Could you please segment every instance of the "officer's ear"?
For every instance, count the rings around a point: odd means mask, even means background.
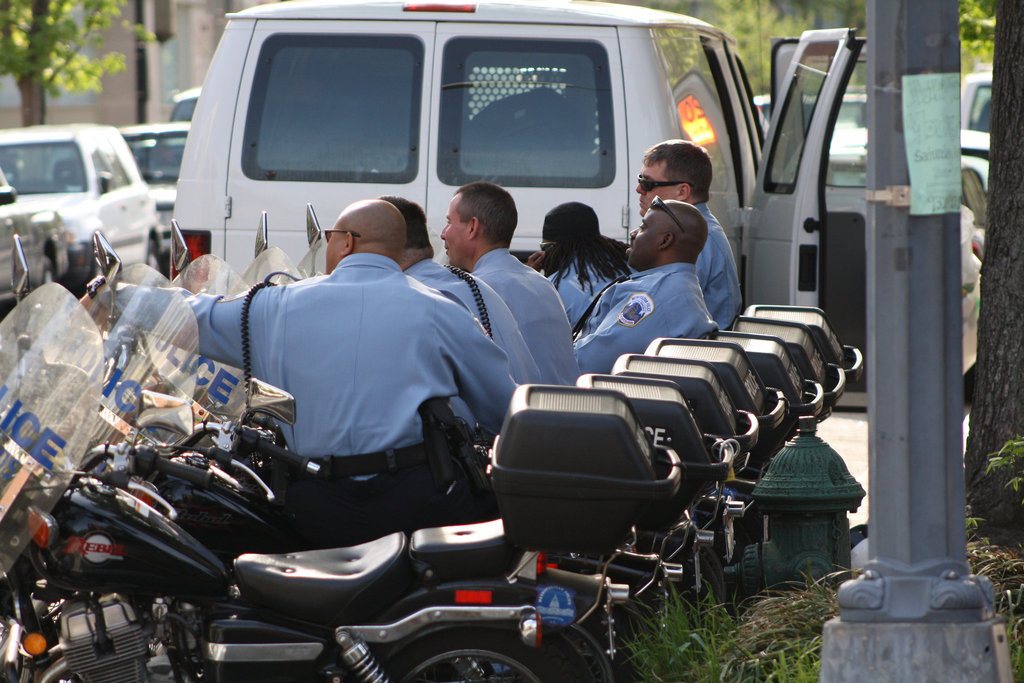
[[[660,233],[656,246],[657,250],[663,250],[671,248],[675,245],[677,238],[676,233],[672,230],[667,230]]]
[[[483,227],[480,221],[476,216],[473,216],[466,221],[466,234],[469,239],[477,239],[483,235]]]

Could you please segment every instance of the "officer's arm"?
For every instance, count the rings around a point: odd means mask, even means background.
[[[240,321],[244,297],[227,300],[221,296],[206,294],[194,294],[187,299],[196,316],[199,330],[199,350],[201,354],[211,359],[241,368],[243,362]]]

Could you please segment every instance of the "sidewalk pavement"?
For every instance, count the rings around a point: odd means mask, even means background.
[[[837,411],[818,425],[817,436],[823,440],[843,458],[851,475],[868,491],[868,465],[869,461],[868,448],[868,422],[867,413],[862,409],[852,411]],[[854,512],[849,514],[849,522],[851,527],[868,521],[868,496],[865,496],[859,508]]]
[[[856,410],[836,411],[818,426],[817,435],[836,451],[843,459],[850,473],[868,492],[859,508],[849,515],[850,526],[868,522],[869,483],[868,472],[869,459],[868,444],[868,418],[866,410]],[[963,427],[964,448],[966,445],[969,417],[969,413],[965,412]]]

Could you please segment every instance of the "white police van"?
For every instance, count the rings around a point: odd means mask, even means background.
[[[716,169],[710,205],[731,240],[742,274],[745,302],[823,305],[845,343],[864,347],[864,140],[865,126],[843,123],[856,94],[864,42],[845,30],[812,31],[777,52],[788,66],[776,80],[772,126],[763,134],[733,37],[698,19],[644,8],[575,0],[468,0],[464,2],[297,0],[260,6],[231,15],[202,89],[181,168],[175,216],[193,244],[224,257],[239,270],[249,263],[262,210],[267,212],[271,243],[298,260],[306,251],[305,206],[309,202],[327,224],[351,201],[393,193],[424,205],[432,232],[439,234],[452,193],[465,182],[488,179],[509,189],[518,204],[519,222],[512,250],[529,253],[538,247],[544,213],[561,202],[580,201],[595,207],[605,234],[622,240],[640,221],[635,182],[645,148],[667,138],[688,138],[708,148]],[[860,144],[859,162],[846,148]]]

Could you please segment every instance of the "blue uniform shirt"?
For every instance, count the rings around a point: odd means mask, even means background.
[[[505,353],[482,333],[479,326],[461,305],[405,276],[395,261],[382,255],[360,253],[347,256],[330,275],[265,289],[255,295],[249,312],[253,375],[295,395],[297,414],[294,426],[282,425],[290,448],[307,457],[360,454],[416,444],[424,440],[417,406],[430,397],[461,396],[484,428],[498,432],[514,388]],[[195,295],[189,299],[199,323],[201,353],[222,362],[242,367],[240,320],[243,298],[226,301],[211,295]]]
[[[693,263],[674,263],[644,271],[606,290],[589,318],[574,348],[583,373],[609,373],[620,354],[643,353],[651,341],[659,337],[680,338],[702,338],[719,329],[705,306]]]
[[[573,385],[580,374],[573,352],[571,330],[565,310],[553,285],[542,275],[519,261],[506,248],[489,251],[478,259],[472,273],[491,286],[505,302],[515,318],[538,367],[542,383]]]
[[[493,340],[508,356],[513,379],[519,383],[534,383],[540,381],[536,363],[508,306],[492,288],[477,277],[478,287],[488,314]],[[423,284],[456,297],[474,317],[479,317],[478,306],[471,289],[464,280],[447,268],[429,259],[424,259],[406,269],[405,273]]]
[[[694,205],[705,218],[708,228],[707,240],[696,261],[696,271],[707,308],[720,329],[727,329],[739,313],[742,305],[737,269],[730,244],[720,224],[711,212],[706,203],[702,202]]]
[[[579,318],[587,309],[595,295],[600,292],[611,280],[590,269],[589,276],[589,283],[585,286],[581,285],[578,276],[578,271],[574,261],[567,265],[556,285],[554,273],[546,278],[554,284],[565,308],[570,325],[574,325]]]

